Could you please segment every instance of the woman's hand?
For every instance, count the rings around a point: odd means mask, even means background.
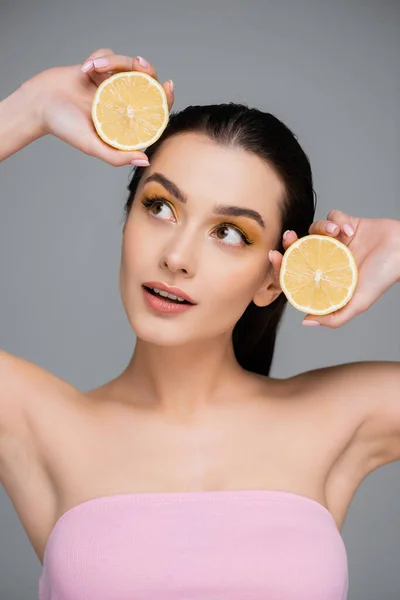
[[[354,256],[358,269],[358,282],[353,296],[346,306],[330,314],[322,316],[307,315],[303,324],[311,321],[330,328],[337,328],[343,325],[359,314],[363,313],[375,302],[396,282],[400,282],[400,222],[392,219],[374,219],[353,217],[339,210],[333,210],[327,215],[327,219],[314,222],[309,229],[309,234],[328,235],[337,239],[348,247]],[[271,260],[275,273],[278,278],[283,255],[277,251],[271,251]],[[291,231],[283,236],[283,246],[285,250],[298,239],[295,232]],[[329,227],[336,227],[336,230],[329,231]]]
[[[114,166],[128,165],[135,159],[147,160],[146,154],[140,151],[128,152],[115,149],[103,142],[97,134],[91,118],[91,108],[95,93],[101,82],[113,73],[127,71],[138,71],[146,73],[157,80],[157,73],[153,65],[143,66],[138,57],[134,58],[115,54],[110,49],[99,49],[91,54],[83,64],[51,68],[36,75],[24,83],[20,89],[27,102],[34,103],[43,135],[52,134],[88,155],[96,157]],[[169,111],[174,99],[171,80],[162,84],[167,96]],[[84,72],[81,68],[85,65],[89,66]]]

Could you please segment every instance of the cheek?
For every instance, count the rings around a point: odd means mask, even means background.
[[[133,222],[126,229],[122,246],[123,267],[130,272],[135,271],[145,266],[151,256],[152,250],[155,246],[151,242],[151,238],[146,231],[144,227],[135,226]]]
[[[261,261],[261,256],[258,260],[253,254],[244,260],[243,257],[238,257],[235,261],[231,256],[229,261],[222,261],[218,266],[218,261],[208,262],[215,267],[206,269],[205,278],[207,281],[204,287],[205,289],[214,290],[212,297],[219,303],[234,310],[238,308],[245,308],[252,298],[264,279],[264,274],[263,270],[265,261]]]

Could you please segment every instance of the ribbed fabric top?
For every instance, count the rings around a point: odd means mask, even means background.
[[[321,503],[294,493],[264,490],[222,491],[119,494],[88,500],[70,509],[59,518],[52,530],[45,549],[39,588],[39,600],[346,600],[348,592],[348,564],[345,545],[331,513]]]

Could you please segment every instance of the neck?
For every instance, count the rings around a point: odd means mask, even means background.
[[[141,405],[159,414],[168,421],[187,423],[209,410],[222,404],[228,404],[239,382],[243,382],[243,372],[235,357],[231,337],[225,336],[212,341],[196,342],[177,347],[158,346],[138,339],[131,361],[121,376],[125,388]]]

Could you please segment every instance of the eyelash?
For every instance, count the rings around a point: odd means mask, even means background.
[[[145,197],[142,201],[142,206],[145,211],[149,212],[152,207],[158,202],[160,202],[167,205],[172,211],[175,215],[172,206],[167,200],[160,196],[156,195],[151,196]],[[228,222],[223,222],[218,225],[216,229],[223,227],[228,227],[232,228],[239,233],[245,245],[249,245],[253,244],[253,243],[240,228],[233,224]],[[217,240],[221,243],[225,243],[223,241]],[[225,246],[231,244],[225,244]]]

